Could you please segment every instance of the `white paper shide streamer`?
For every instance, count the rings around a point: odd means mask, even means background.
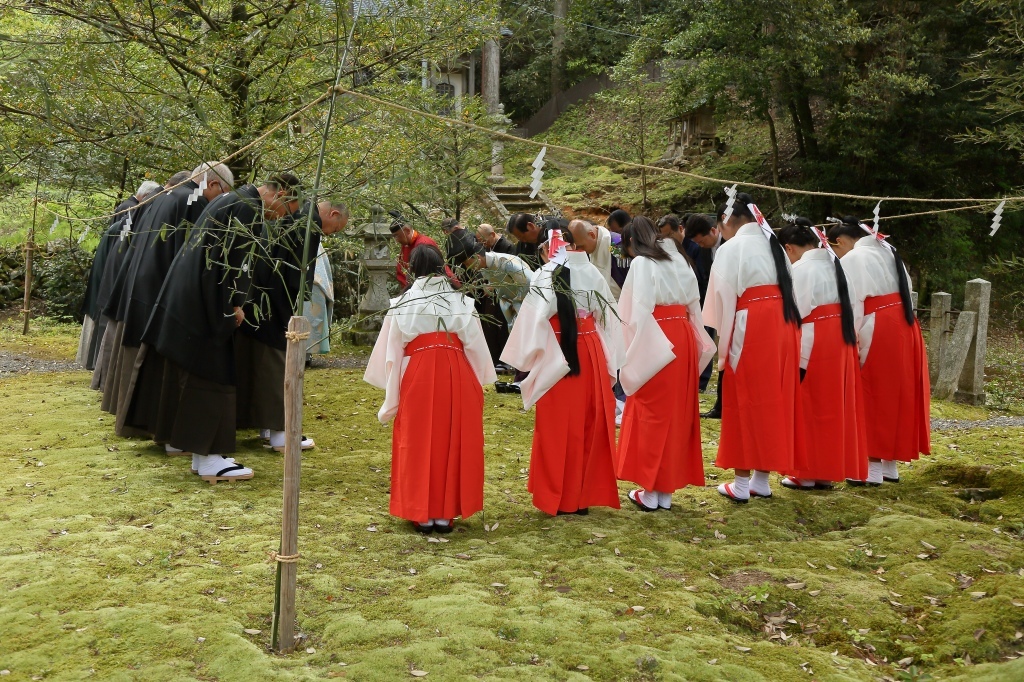
[[[125,219],[122,226],[120,233],[120,240],[122,241],[126,239],[128,235],[131,231],[132,223],[132,213],[129,211],[126,215]]]
[[[193,191],[189,196],[187,200],[187,205],[190,206],[202,196],[207,187],[207,174],[205,171],[196,190]]]
[[[532,164],[534,170],[531,175],[532,179],[530,186],[532,190],[529,198],[535,198],[539,192],[542,186],[542,182],[544,162],[544,158],[546,154],[546,145],[540,151]]]
[[[994,236],[1000,227],[1002,214],[1006,203],[1006,200],[1000,202],[994,211],[994,215],[990,233],[990,237]]]
[[[59,218],[55,217],[54,221],[53,222],[49,231],[51,235],[53,235],[59,223]]]
[[[724,190],[728,198],[722,218],[723,222],[727,221],[732,216],[737,193],[737,184],[735,184],[730,187],[726,187]]]

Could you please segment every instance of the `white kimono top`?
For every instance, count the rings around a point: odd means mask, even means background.
[[[536,272],[529,292],[520,309],[519,314],[501,356],[502,361],[519,370],[529,372],[529,376],[521,382],[521,392],[525,408],[529,409],[552,387],[568,373],[569,369],[549,320],[558,313],[552,278],[556,264],[548,263]],[[570,271],[572,295],[580,315],[592,314],[606,358],[609,376],[614,380],[624,355],[623,338],[616,305],[607,282],[584,252],[569,251],[566,264]]]
[[[386,424],[397,415],[402,378],[409,361],[405,354],[405,347],[417,337],[425,333],[447,332],[457,336],[463,344],[466,357],[481,385],[494,382],[497,378],[492,361],[472,299],[453,290],[446,277],[417,278],[407,292],[392,300],[368,363],[364,376],[365,381],[386,391],[384,402],[377,416],[381,423]]]
[[[513,325],[517,316],[522,303],[528,293],[533,274],[531,268],[520,258],[511,254],[495,252],[486,252],[485,257],[486,264],[481,273],[493,287],[498,298],[500,307],[509,326]]]
[[[660,247],[671,257],[670,261],[657,261],[642,257],[634,258],[624,283],[619,301],[619,312],[623,326],[626,352],[619,376],[620,383],[627,394],[632,395],[674,359],[673,346],[652,314],[656,305],[684,305],[687,309],[699,352],[698,376],[716,351],[714,343],[705,329],[700,307],[699,288],[695,273],[670,239],[658,241]]]
[[[735,371],[742,350],[747,318],[747,310],[736,311],[737,301],[748,288],[765,285],[778,285],[777,274],[769,243],[757,223],[751,222],[741,227],[734,237],[724,242],[718,249],[711,271],[703,312],[704,324],[718,330],[719,370],[724,369],[727,360]]]
[[[855,324],[858,334],[860,362],[862,366],[866,361],[872,342],[875,314],[864,315],[864,302],[867,298],[895,293],[899,290],[893,256],[889,249],[874,237],[867,235],[855,243],[855,247],[840,259],[851,289],[851,301],[854,313]],[[909,273],[905,273],[909,285],[911,281],[909,277]]]
[[[792,268],[795,296],[801,317],[807,317],[813,309],[821,305],[836,304],[840,303],[835,274],[835,267],[828,252],[823,248],[815,248],[805,252]],[[807,369],[814,342],[814,322],[802,324],[801,331],[801,347],[800,368]],[[855,298],[853,285],[847,281],[852,302]]]
[[[598,225],[596,228],[598,232],[597,245],[594,253],[590,255],[590,259],[594,266],[599,270],[606,281],[615,299],[618,300],[621,292],[619,286],[611,276],[612,256],[611,232],[606,228]]]

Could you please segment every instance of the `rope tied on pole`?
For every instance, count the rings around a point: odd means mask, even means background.
[[[310,332],[299,332],[290,330],[285,332],[285,338],[290,342],[297,342],[305,340],[310,338]]]
[[[280,554],[276,551],[270,551],[270,560],[279,563],[284,563],[291,564],[298,563],[300,556],[300,552],[293,555],[284,555]]]

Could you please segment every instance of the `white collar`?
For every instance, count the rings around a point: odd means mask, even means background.
[[[831,260],[831,257],[827,250],[823,248],[814,248],[805,252],[801,257],[794,265],[798,264],[805,261],[813,261],[817,260],[822,261],[826,261]]]
[[[417,278],[413,283],[409,290],[430,292],[434,293],[439,292],[452,291],[449,281],[445,276],[439,275],[433,275],[433,276]]]
[[[757,222],[750,222],[740,227],[736,236],[758,235],[764,237],[760,227]]]

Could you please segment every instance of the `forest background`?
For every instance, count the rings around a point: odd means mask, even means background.
[[[554,94],[594,75],[611,74],[613,87],[565,113],[537,138],[635,163],[653,164],[668,143],[667,121],[702,104],[714,106],[723,153],[697,157],[686,170],[722,178],[838,193],[936,198],[987,198],[1020,194],[1024,134],[1023,3],[980,0],[924,2],[876,0],[585,0],[452,2],[363,0],[342,3],[290,0],[142,3],[119,0],[2,2],[0,12],[0,241],[19,245],[33,224],[40,240],[64,239],[86,249],[61,258],[59,272],[82,271],[106,221],[98,220],[143,179],[163,180],[174,171],[226,155],[241,182],[286,169],[312,180],[328,109],[324,102],[308,107],[332,85],[347,41],[352,46],[342,71],[341,85],[416,110],[445,114],[490,128],[513,127],[527,120]],[[490,168],[491,145],[486,135],[343,95],[326,149],[323,193],[348,201],[359,221],[373,204],[402,209],[423,229],[434,231],[443,214],[492,219],[482,198]],[[1018,260],[1022,220],[1011,202],[996,237],[988,237],[992,207],[903,219],[883,225],[903,252],[922,294],[945,289],[960,297],[965,279],[980,275],[991,278],[1011,315],[1024,279]],[[648,214],[710,209],[723,198],[722,186],[554,151],[548,154],[544,187],[563,210],[599,219],[617,206]],[[501,98],[509,124],[487,115],[479,98],[463,98],[457,106],[421,85],[422,63],[451,64],[491,39],[501,49]],[[758,198],[770,219],[796,212],[821,221],[828,215],[871,216],[872,203],[761,192]],[[505,165],[510,181],[527,181],[536,146],[505,144]],[[948,207],[885,202],[882,216]],[[17,271],[5,283],[14,299]],[[73,314],[73,299],[56,314]],[[647,78],[654,64],[661,78]]]

